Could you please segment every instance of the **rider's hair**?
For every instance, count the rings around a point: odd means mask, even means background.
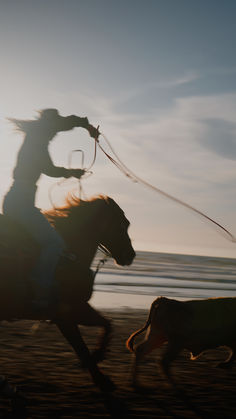
[[[45,109],[38,111],[39,117],[39,118],[32,120],[22,120],[14,118],[7,118],[10,122],[14,124],[16,129],[22,132],[26,133],[35,128],[39,128],[46,125],[46,124],[54,119],[58,118],[59,116],[58,110],[53,108],[47,108],[49,109]]]

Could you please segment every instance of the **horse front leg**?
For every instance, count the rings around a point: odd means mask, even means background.
[[[64,321],[60,321],[56,323],[58,328],[66,339],[70,344],[76,353],[83,364],[89,371],[95,384],[99,387],[101,391],[106,392],[110,392],[114,390],[115,386],[109,377],[105,376],[98,367],[96,362],[93,359],[82,337],[78,327],[76,324],[68,321],[62,322]]]
[[[102,328],[102,332],[99,339],[99,344],[97,349],[91,355],[93,359],[96,363],[103,361],[106,355],[107,350],[111,337],[112,326],[110,321],[104,317],[97,311],[87,303],[84,303],[83,308],[83,315],[79,323],[80,325],[87,326],[93,326]]]

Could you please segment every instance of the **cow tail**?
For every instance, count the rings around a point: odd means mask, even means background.
[[[144,327],[131,334],[127,341],[126,340],[126,345],[127,349],[131,352],[134,352],[134,347],[133,349],[134,341],[135,337],[137,336],[146,330],[148,326],[147,323],[146,323]]]
[[[137,336],[146,330],[151,323],[152,314],[154,309],[156,308],[153,303],[150,311],[148,319],[146,323],[142,328],[137,330],[136,332],[132,333],[126,342],[126,346],[127,348],[130,352],[134,352],[134,341],[136,337]]]

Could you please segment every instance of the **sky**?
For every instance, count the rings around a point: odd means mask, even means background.
[[[35,119],[38,110],[51,107],[57,108],[62,115],[76,114],[87,117],[94,126],[98,125],[121,159],[132,172],[158,188],[205,213],[236,235],[236,197],[235,193],[236,171],[236,56],[235,52],[236,30],[236,1],[215,0],[77,0],[0,0],[0,53],[1,61],[0,84],[1,99],[0,106],[0,187],[1,199],[10,187],[17,154],[23,140],[21,134],[14,132],[6,117]],[[121,207],[130,221],[130,233],[135,249],[140,250],[231,257],[236,256],[236,244],[231,242],[210,223],[183,207],[169,200],[140,184],[133,182],[122,173],[99,150],[92,175],[82,181],[85,198],[100,194],[110,195]],[[55,164],[67,167],[71,158],[71,167],[82,167],[82,154],[71,150],[82,149],[84,153],[84,166],[88,168],[93,159],[93,142],[85,130],[77,128],[69,132],[58,134],[48,149]],[[61,204],[68,192],[78,190],[78,182],[73,179],[58,185],[57,180],[41,175],[35,205],[44,209]],[[101,136],[101,145],[106,145]]]

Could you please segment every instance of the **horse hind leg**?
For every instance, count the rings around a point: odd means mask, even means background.
[[[5,376],[0,376],[0,394],[6,398],[11,400],[12,406],[18,409],[24,409],[26,405],[26,400],[22,392],[17,389],[17,387],[10,384]]]

